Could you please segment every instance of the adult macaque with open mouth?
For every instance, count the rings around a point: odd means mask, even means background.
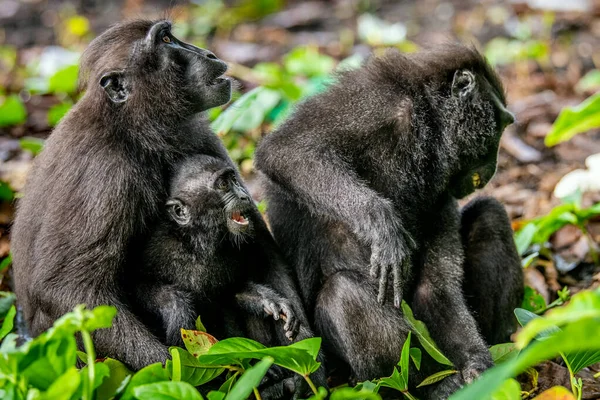
[[[135,370],[155,362],[164,362],[169,356],[167,346],[158,339],[133,311],[131,295],[138,279],[135,274],[148,238],[167,201],[169,183],[177,165],[187,158],[199,154],[211,155],[226,165],[235,168],[224,147],[212,130],[202,112],[230,101],[232,83],[223,76],[228,66],[211,52],[180,41],[173,35],[169,21],[132,20],[113,26],[91,42],[82,57],[80,86],[85,89],[85,94],[61,121],[48,140],[44,150],[36,159],[19,204],[13,229],[11,245],[16,294],[31,334],[36,335],[49,328],[55,320],[81,303],[91,307],[102,304],[113,305],[119,310],[112,327],[94,332],[94,343],[99,356],[119,359]],[[264,268],[265,279],[272,279],[274,288],[293,304],[296,318],[305,323],[296,291],[276,246],[258,213],[253,207],[252,230],[271,258]],[[236,223],[245,224],[240,217]]]

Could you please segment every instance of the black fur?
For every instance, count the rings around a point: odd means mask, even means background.
[[[271,346],[289,344],[291,340],[301,340],[312,336],[301,302],[291,278],[291,273],[273,246],[272,239],[256,207],[234,168],[226,161],[209,156],[194,156],[183,162],[172,182],[167,207],[148,243],[141,268],[132,274],[140,280],[134,297],[142,309],[140,313],[148,316],[148,323],[168,345],[182,345],[180,328],[193,329],[196,316],[200,315],[208,331],[220,339],[235,336],[248,337]],[[284,388],[302,396],[305,388],[300,377],[289,383],[287,376],[279,382],[279,394],[284,395]],[[263,397],[272,398],[269,394],[275,388],[264,388]],[[320,384],[324,384],[324,376],[322,371],[316,376]]]
[[[403,298],[412,306],[415,316],[427,324],[434,339],[461,373],[442,382],[428,398],[445,398],[465,381],[471,380],[492,364],[482,332],[489,344],[505,339],[516,323],[510,313],[522,296],[522,275],[507,216],[501,205],[491,199],[481,200],[467,207],[462,218],[456,200],[485,185],[495,172],[499,140],[504,127],[512,121],[498,77],[476,50],[458,45],[448,45],[441,49],[407,55],[394,51],[368,61],[361,69],[344,72],[326,91],[307,100],[296,109],[292,117],[260,144],[256,156],[256,167],[265,175],[268,216],[275,238],[295,268],[306,310],[330,353],[350,366],[355,379],[364,380],[389,375],[398,359],[408,329],[397,306]]]
[[[124,22],[111,28],[94,40],[85,52],[81,64],[81,85],[86,88],[86,93],[54,130],[43,152],[36,158],[25,188],[25,196],[19,203],[12,235],[13,264],[17,297],[32,334],[36,335],[50,327],[54,320],[81,302],[91,307],[101,304],[115,305],[119,311],[112,328],[96,332],[94,338],[98,355],[118,358],[134,369],[168,358],[167,348],[134,314],[123,292],[131,285],[126,273],[140,262],[142,247],[166,200],[169,180],[177,163],[192,154],[209,154],[231,164],[226,151],[199,112],[230,100],[230,82],[219,77],[226,71],[226,64],[209,52],[178,41],[170,33],[169,22],[139,21]]]

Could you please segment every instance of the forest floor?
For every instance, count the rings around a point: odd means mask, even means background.
[[[546,214],[561,202],[553,194],[556,184],[570,171],[584,168],[587,156],[600,153],[600,132],[596,130],[575,137],[554,147],[546,147],[544,139],[560,111],[565,107],[576,105],[600,88],[600,83],[582,84],[581,80],[589,71],[600,68],[600,1],[546,1],[547,6],[565,8],[561,11],[535,8],[536,1],[420,1],[378,2],[342,0],[305,2],[293,1],[261,18],[232,19],[236,26],[212,28],[201,41],[221,58],[237,66],[252,67],[259,62],[279,62],[284,54],[296,47],[306,45],[317,46],[321,52],[339,60],[354,54],[367,55],[374,45],[367,40],[360,40],[358,17],[367,10],[383,21],[401,23],[390,34],[403,29],[410,44],[427,47],[457,38],[485,49],[488,56],[493,57],[506,89],[509,107],[518,121],[507,129],[502,139],[497,174],[485,189],[477,193],[494,196],[505,205],[516,230],[526,221]],[[21,147],[19,139],[25,137],[46,138],[51,132],[47,114],[52,107],[65,101],[65,96],[56,93],[35,94],[25,89],[29,66],[52,46],[61,45],[79,52],[91,38],[122,18],[166,16],[164,10],[173,2],[132,0],[121,2],[75,1],[71,3],[54,0],[21,2],[0,0],[0,48],[0,93],[18,93],[26,108],[27,117],[23,125],[0,127],[0,179],[17,192],[21,189],[33,155]],[[600,268],[591,261],[590,246],[600,243],[600,221],[596,219],[587,224],[592,242],[571,224],[552,235],[547,245],[552,255],[538,260],[525,270],[526,284],[539,292],[548,304],[557,298],[557,290],[567,285],[573,294],[582,289],[600,286]],[[547,361],[538,367],[540,389],[558,384],[569,386],[567,369],[558,363]],[[14,202],[0,202],[0,257],[8,256],[10,226],[14,211]],[[61,23],[83,15],[89,23],[86,34],[74,39],[65,36]],[[584,378],[584,399],[600,398],[600,382],[590,377],[600,369],[597,365],[580,373]],[[198,19],[188,4],[173,7],[167,15],[190,26]],[[584,194],[582,207],[600,202],[600,192]],[[257,83],[239,77],[243,93],[255,87]],[[264,124],[250,136],[256,139],[268,132],[270,125]],[[16,62],[12,64],[5,55],[8,48],[16,49]],[[253,182],[252,168],[245,168],[249,182]],[[260,198],[260,191],[251,184],[256,195]]]

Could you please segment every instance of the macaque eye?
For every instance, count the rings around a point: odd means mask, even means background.
[[[227,190],[228,188],[228,186],[227,181],[222,179],[223,180],[219,180],[219,182],[217,184],[217,188],[220,190]]]
[[[166,43],[171,43],[171,37],[170,39],[169,35],[165,34],[162,38],[162,41]]]

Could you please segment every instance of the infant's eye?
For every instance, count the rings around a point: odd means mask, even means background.
[[[164,35],[162,38],[162,41],[166,43],[171,43],[171,40],[169,36],[168,35]]]

